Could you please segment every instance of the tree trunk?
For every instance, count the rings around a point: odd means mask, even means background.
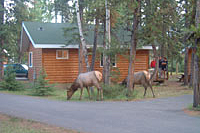
[[[199,43],[200,45],[199,38],[197,38],[195,42],[195,48],[194,63],[194,83],[193,87],[194,91],[193,106],[193,107],[197,107],[199,105],[200,101],[200,95],[199,78],[200,80],[199,75],[200,75],[199,70],[199,60],[198,53],[199,53],[198,49]],[[196,13],[195,18],[196,26],[198,29],[200,22],[200,0],[197,0],[196,3]]]
[[[3,78],[3,63],[4,59],[3,52],[3,48],[4,42],[2,38],[0,38],[1,42],[0,43],[0,82]]]
[[[110,11],[109,7],[110,8],[107,0],[105,0],[106,14],[106,30],[105,37],[106,41],[105,39],[106,43],[105,41],[106,44],[104,48],[104,51],[106,51],[106,54],[104,54],[104,62],[105,60],[104,65],[104,76],[105,76],[104,78],[105,84],[109,85],[110,83],[110,57],[107,51],[109,51],[110,47],[111,38],[110,31]]]
[[[160,49],[160,56],[163,57],[164,57],[166,53],[165,52],[165,40],[166,36],[165,38],[166,33],[165,24],[164,22],[165,16],[164,14],[163,16],[162,20],[163,18],[162,23],[162,43]]]
[[[153,44],[152,45],[153,50],[155,61],[156,59],[156,66],[153,73],[150,78],[150,82],[153,82],[153,80],[156,75],[158,71],[159,65],[159,58],[157,54],[156,46]]]
[[[0,24],[3,24],[4,20],[4,10],[1,10],[4,9],[4,0],[1,0],[1,4],[0,2],[1,6],[0,4],[1,8],[2,8],[0,11]]]
[[[128,96],[130,96],[133,90],[133,86],[134,76],[133,78],[135,67],[135,59],[136,55],[137,39],[138,24],[139,22],[139,8],[137,7],[140,7],[140,1],[137,0],[138,5],[137,6],[134,10],[133,14],[134,16],[133,22],[133,26],[131,40],[131,45],[130,52],[129,61],[128,76],[127,89],[128,87]]]
[[[2,39],[4,39],[1,35],[0,37],[0,82],[3,78],[3,63],[4,59],[3,50],[4,40]],[[5,10],[0,10],[0,30],[3,30],[2,25],[3,27],[4,21],[4,11]],[[4,0],[1,0],[1,4],[0,2],[1,5],[0,5],[2,9],[4,9]]]
[[[79,45],[79,74],[83,72],[83,47],[81,42]],[[82,4],[82,0],[80,0],[79,9],[80,17],[80,21],[83,22],[83,8],[81,2]],[[82,28],[83,27],[83,23],[81,23]]]
[[[185,57],[184,64],[185,62],[184,67],[184,85],[188,85],[188,49],[186,46],[185,51]]]
[[[190,76],[190,80],[189,87],[193,87],[193,81],[194,77],[193,79],[194,75],[194,48],[192,48],[192,55],[190,67],[191,67]]]
[[[197,54],[195,54],[194,61],[195,59],[194,66],[194,83],[193,87],[194,91],[194,98],[192,99],[194,99],[193,103],[193,107],[197,107],[198,106],[200,102],[199,89],[199,66],[198,62],[199,60]]]
[[[78,53],[79,57],[79,74],[83,72],[83,55],[82,48],[82,44],[80,42],[79,47],[79,55]]]
[[[171,58],[171,70],[170,74],[172,77],[173,69],[173,64],[174,66],[173,59],[173,55]]]
[[[96,57],[96,53],[97,45],[98,35],[99,21],[98,17],[96,17],[95,22],[94,36],[94,40],[92,54],[91,70],[91,71],[94,70],[95,61]]]
[[[57,23],[58,10],[58,4],[57,6],[58,2],[56,0],[55,2],[55,23]]]
[[[87,71],[90,71],[90,65],[89,64],[87,50],[86,43],[85,39],[83,35],[82,25],[80,17],[79,7],[79,3],[78,0],[75,1],[76,5],[76,10],[77,16],[77,20],[79,31],[81,43],[82,45],[83,53],[85,60]]]
[[[179,70],[179,64],[180,63],[176,62],[176,74],[178,74]]]

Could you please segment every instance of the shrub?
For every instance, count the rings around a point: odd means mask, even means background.
[[[54,86],[49,84],[48,81],[49,80],[46,80],[47,75],[45,71],[43,70],[41,70],[38,78],[35,82],[34,87],[33,85],[34,94],[40,96],[45,96],[52,95],[52,92],[54,92]]]
[[[15,79],[16,75],[12,67],[8,66],[6,69],[6,72],[3,78],[3,81],[0,83],[0,87],[3,89],[11,91],[16,91],[23,90],[24,87],[23,86],[20,82]]]
[[[127,90],[128,92],[127,88],[124,88],[126,87],[118,84],[113,84],[111,85],[102,85],[104,96],[105,99],[111,99],[115,100],[114,99],[118,100],[119,98],[120,100],[127,99],[125,100],[135,98],[138,92],[134,90],[132,95],[129,97],[127,97]]]

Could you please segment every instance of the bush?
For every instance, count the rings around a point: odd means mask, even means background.
[[[118,84],[113,84],[111,85],[102,85],[104,96],[105,99],[111,99],[115,100],[114,99],[118,100],[118,99],[122,100],[124,99],[128,100],[126,99],[131,99],[135,98],[138,92],[135,90],[134,90],[132,95],[129,97],[127,97],[128,90],[126,89],[128,88],[124,88],[126,87]]]
[[[48,80],[46,80],[47,75],[45,71],[43,70],[41,70],[38,78],[35,83],[33,87],[34,93],[36,95],[41,96],[45,96],[52,95],[52,92],[54,92],[54,88],[52,84],[51,86],[48,82]]]
[[[13,68],[8,66],[6,69],[7,69],[7,70],[3,78],[3,80],[0,84],[0,87],[3,89],[11,91],[16,91],[23,90],[24,88],[22,84],[18,81],[15,79],[16,75],[13,69],[11,69]]]

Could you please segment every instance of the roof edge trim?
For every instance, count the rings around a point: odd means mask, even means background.
[[[58,44],[37,44],[36,43],[35,48],[77,48],[80,46],[78,45],[67,45],[67,46],[64,44],[56,45]]]
[[[22,26],[30,40],[34,47],[36,48],[35,42],[34,42],[32,38],[25,25],[23,21],[22,23]]]
[[[73,43],[73,45],[69,45],[61,44],[60,45],[56,44],[35,44],[35,48],[74,48],[78,49],[79,47],[79,45],[78,44],[74,45]],[[92,48],[92,45],[87,45],[87,48]]]

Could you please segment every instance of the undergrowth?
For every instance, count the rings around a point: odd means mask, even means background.
[[[128,92],[127,88],[124,88],[126,87],[118,84],[113,84],[111,85],[102,85],[103,90],[104,94],[104,99],[109,100],[109,99],[116,100],[124,100],[133,99],[137,96],[138,92],[137,90],[134,90],[130,96],[127,96]]]

